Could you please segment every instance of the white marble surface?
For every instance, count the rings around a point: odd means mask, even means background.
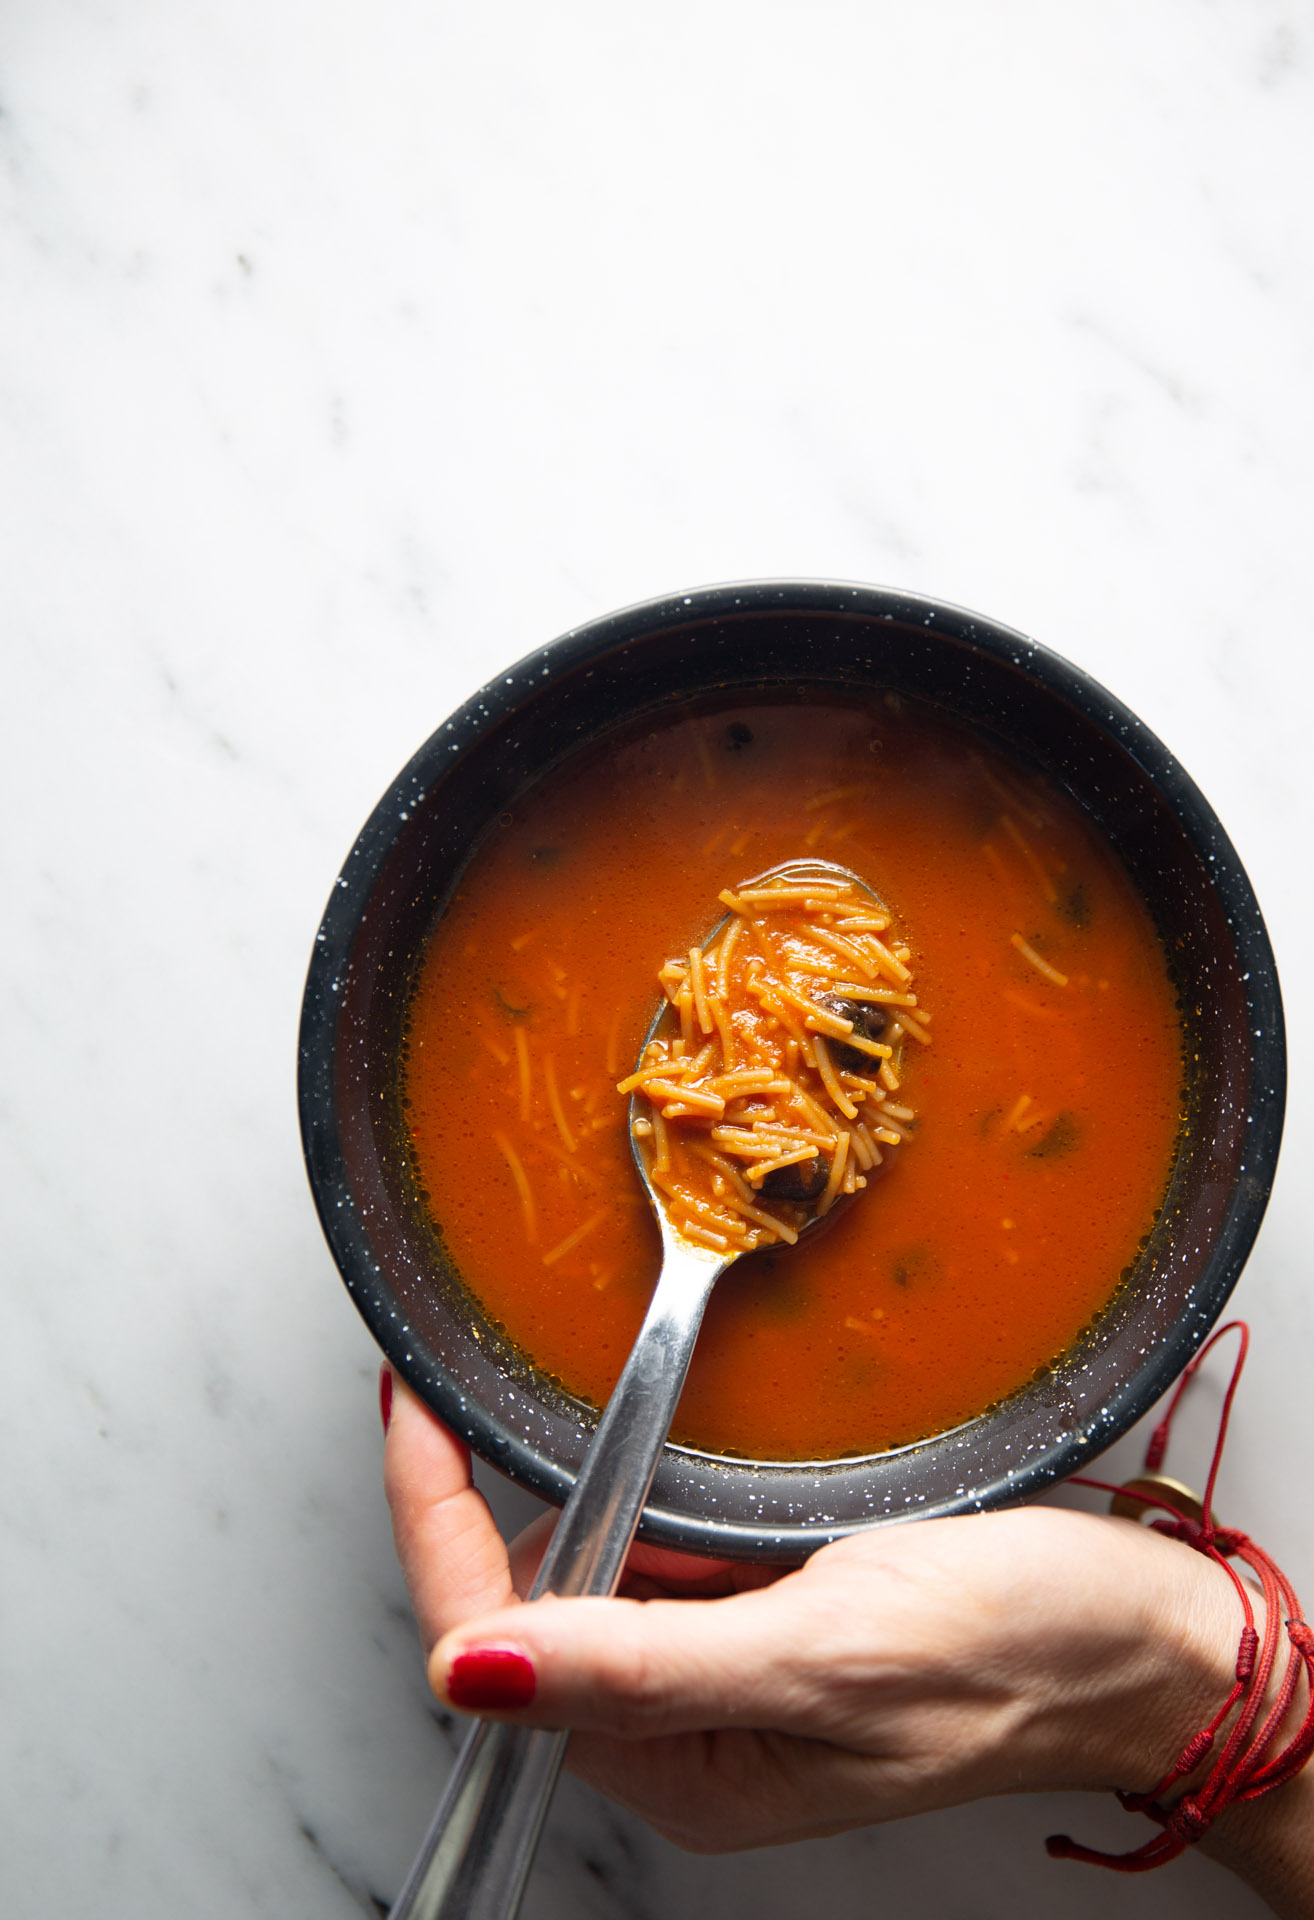
[[[1285,1158],[1268,1223],[1238,1294],[1257,1339],[1224,1478],[1223,1507],[1280,1555],[1314,1603],[1308,1262],[1314,985],[1308,875],[1314,400],[1314,15],[1296,0],[925,0],[669,0],[661,9],[528,1],[10,0],[1,34],[0,419],[4,604],[4,1358],[2,1911],[129,1919],[371,1915],[393,1895],[447,1767],[449,1739],[427,1700],[379,1493],[374,1354],[321,1244],[300,1165],[293,1099],[295,1027],[304,965],[329,882],[380,789],[433,725],[495,669],[569,626],[641,596],[716,579],[785,573],[873,580],[943,595],[1030,631],[1107,682],[1164,736],[1212,797],[1253,873],[1284,972],[1294,1069]],[[1259,1903],[1202,1859],[1132,1883],[1045,1859],[1040,1839],[1057,1826],[1132,1841],[1131,1823],[1096,1801],[1011,1800],[752,1857],[688,1860],[577,1788],[563,1791],[526,1909],[528,1920],[789,1919],[1254,1916]]]

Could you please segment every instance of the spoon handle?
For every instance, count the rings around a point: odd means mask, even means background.
[[[670,1234],[663,1220],[664,1264],[647,1316],[601,1420],[546,1553],[530,1596],[610,1595],[620,1577],[678,1401],[708,1298],[726,1261]],[[515,1920],[569,1734],[480,1721],[473,1727],[462,1748],[439,1809],[388,1919],[393,1920]]]

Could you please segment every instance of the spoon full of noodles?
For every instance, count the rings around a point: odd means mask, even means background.
[[[887,1149],[901,1144],[911,1112],[889,1098],[900,1091],[899,1061],[905,1034],[926,1037],[926,1016],[917,1007],[907,949],[888,939],[892,915],[865,884],[841,867],[798,861],[720,894],[728,913],[705,946],[665,965],[659,974],[669,1006],[650,1032],[637,1070],[618,1089],[632,1094],[631,1133],[640,1169],[660,1215],[682,1239],[730,1257],[780,1242],[792,1244],[843,1198],[862,1190]]]
[[[556,1526],[529,1598],[612,1594],[620,1579],[685,1380],[707,1301],[719,1276],[735,1261],[765,1247],[792,1245],[862,1193],[891,1151],[902,1145],[913,1115],[899,1098],[905,1039],[929,1041],[929,1017],[918,1004],[908,950],[892,931],[892,914],[867,884],[849,870],[821,861],[781,864],[719,896],[727,912],[704,945],[667,961],[658,974],[664,995],[635,1069],[616,1089],[630,1096],[630,1142],[661,1231],[663,1260],[649,1310]],[[480,1721],[466,1741],[432,1827],[391,1913],[391,1920],[510,1920],[517,1910],[569,1735]]]

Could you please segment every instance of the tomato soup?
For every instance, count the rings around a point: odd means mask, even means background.
[[[824,1459],[891,1449],[963,1423],[1021,1386],[1070,1347],[1112,1297],[1154,1221],[1167,1185],[1181,1109],[1181,1038],[1164,956],[1149,917],[1112,851],[1069,798],[935,713],[888,695],[858,705],[751,702],[654,721],[582,750],[528,792],[478,849],[435,931],[414,985],[403,1090],[418,1182],[456,1269],[485,1312],[544,1374],[595,1407],[608,1398],[645,1311],[659,1263],[659,1238],[630,1156],[627,1100],[615,1087],[632,1070],[662,993],[656,975],[667,957],[705,941],[722,912],[719,892],[784,861],[822,858],[854,870],[895,910],[932,1038],[906,1056],[900,1096],[918,1116],[880,1176],[813,1235],[739,1259],[717,1284],[671,1436],[684,1445],[756,1459]]]

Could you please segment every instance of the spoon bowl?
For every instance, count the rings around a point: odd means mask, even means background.
[[[865,879],[852,870],[825,860],[796,860],[778,864],[739,883],[745,888],[755,888],[772,882],[833,884],[838,881],[863,893],[876,908],[885,909],[887,904]],[[644,1119],[642,1094],[637,1088],[631,1095],[629,1114],[629,1141],[634,1161],[661,1231],[665,1256],[668,1235],[673,1233],[665,1205],[653,1182],[651,1157],[636,1123]],[[809,1212],[797,1227],[798,1237],[830,1224],[855,1195],[842,1193],[825,1212]],[[640,1059],[646,1055],[649,1045],[671,1025],[673,1016],[670,1004],[665,1000],[658,1007],[640,1048]],[[712,948],[732,916],[728,913],[717,922],[703,944],[704,952]],[[731,1258],[745,1257],[737,1251]]]

